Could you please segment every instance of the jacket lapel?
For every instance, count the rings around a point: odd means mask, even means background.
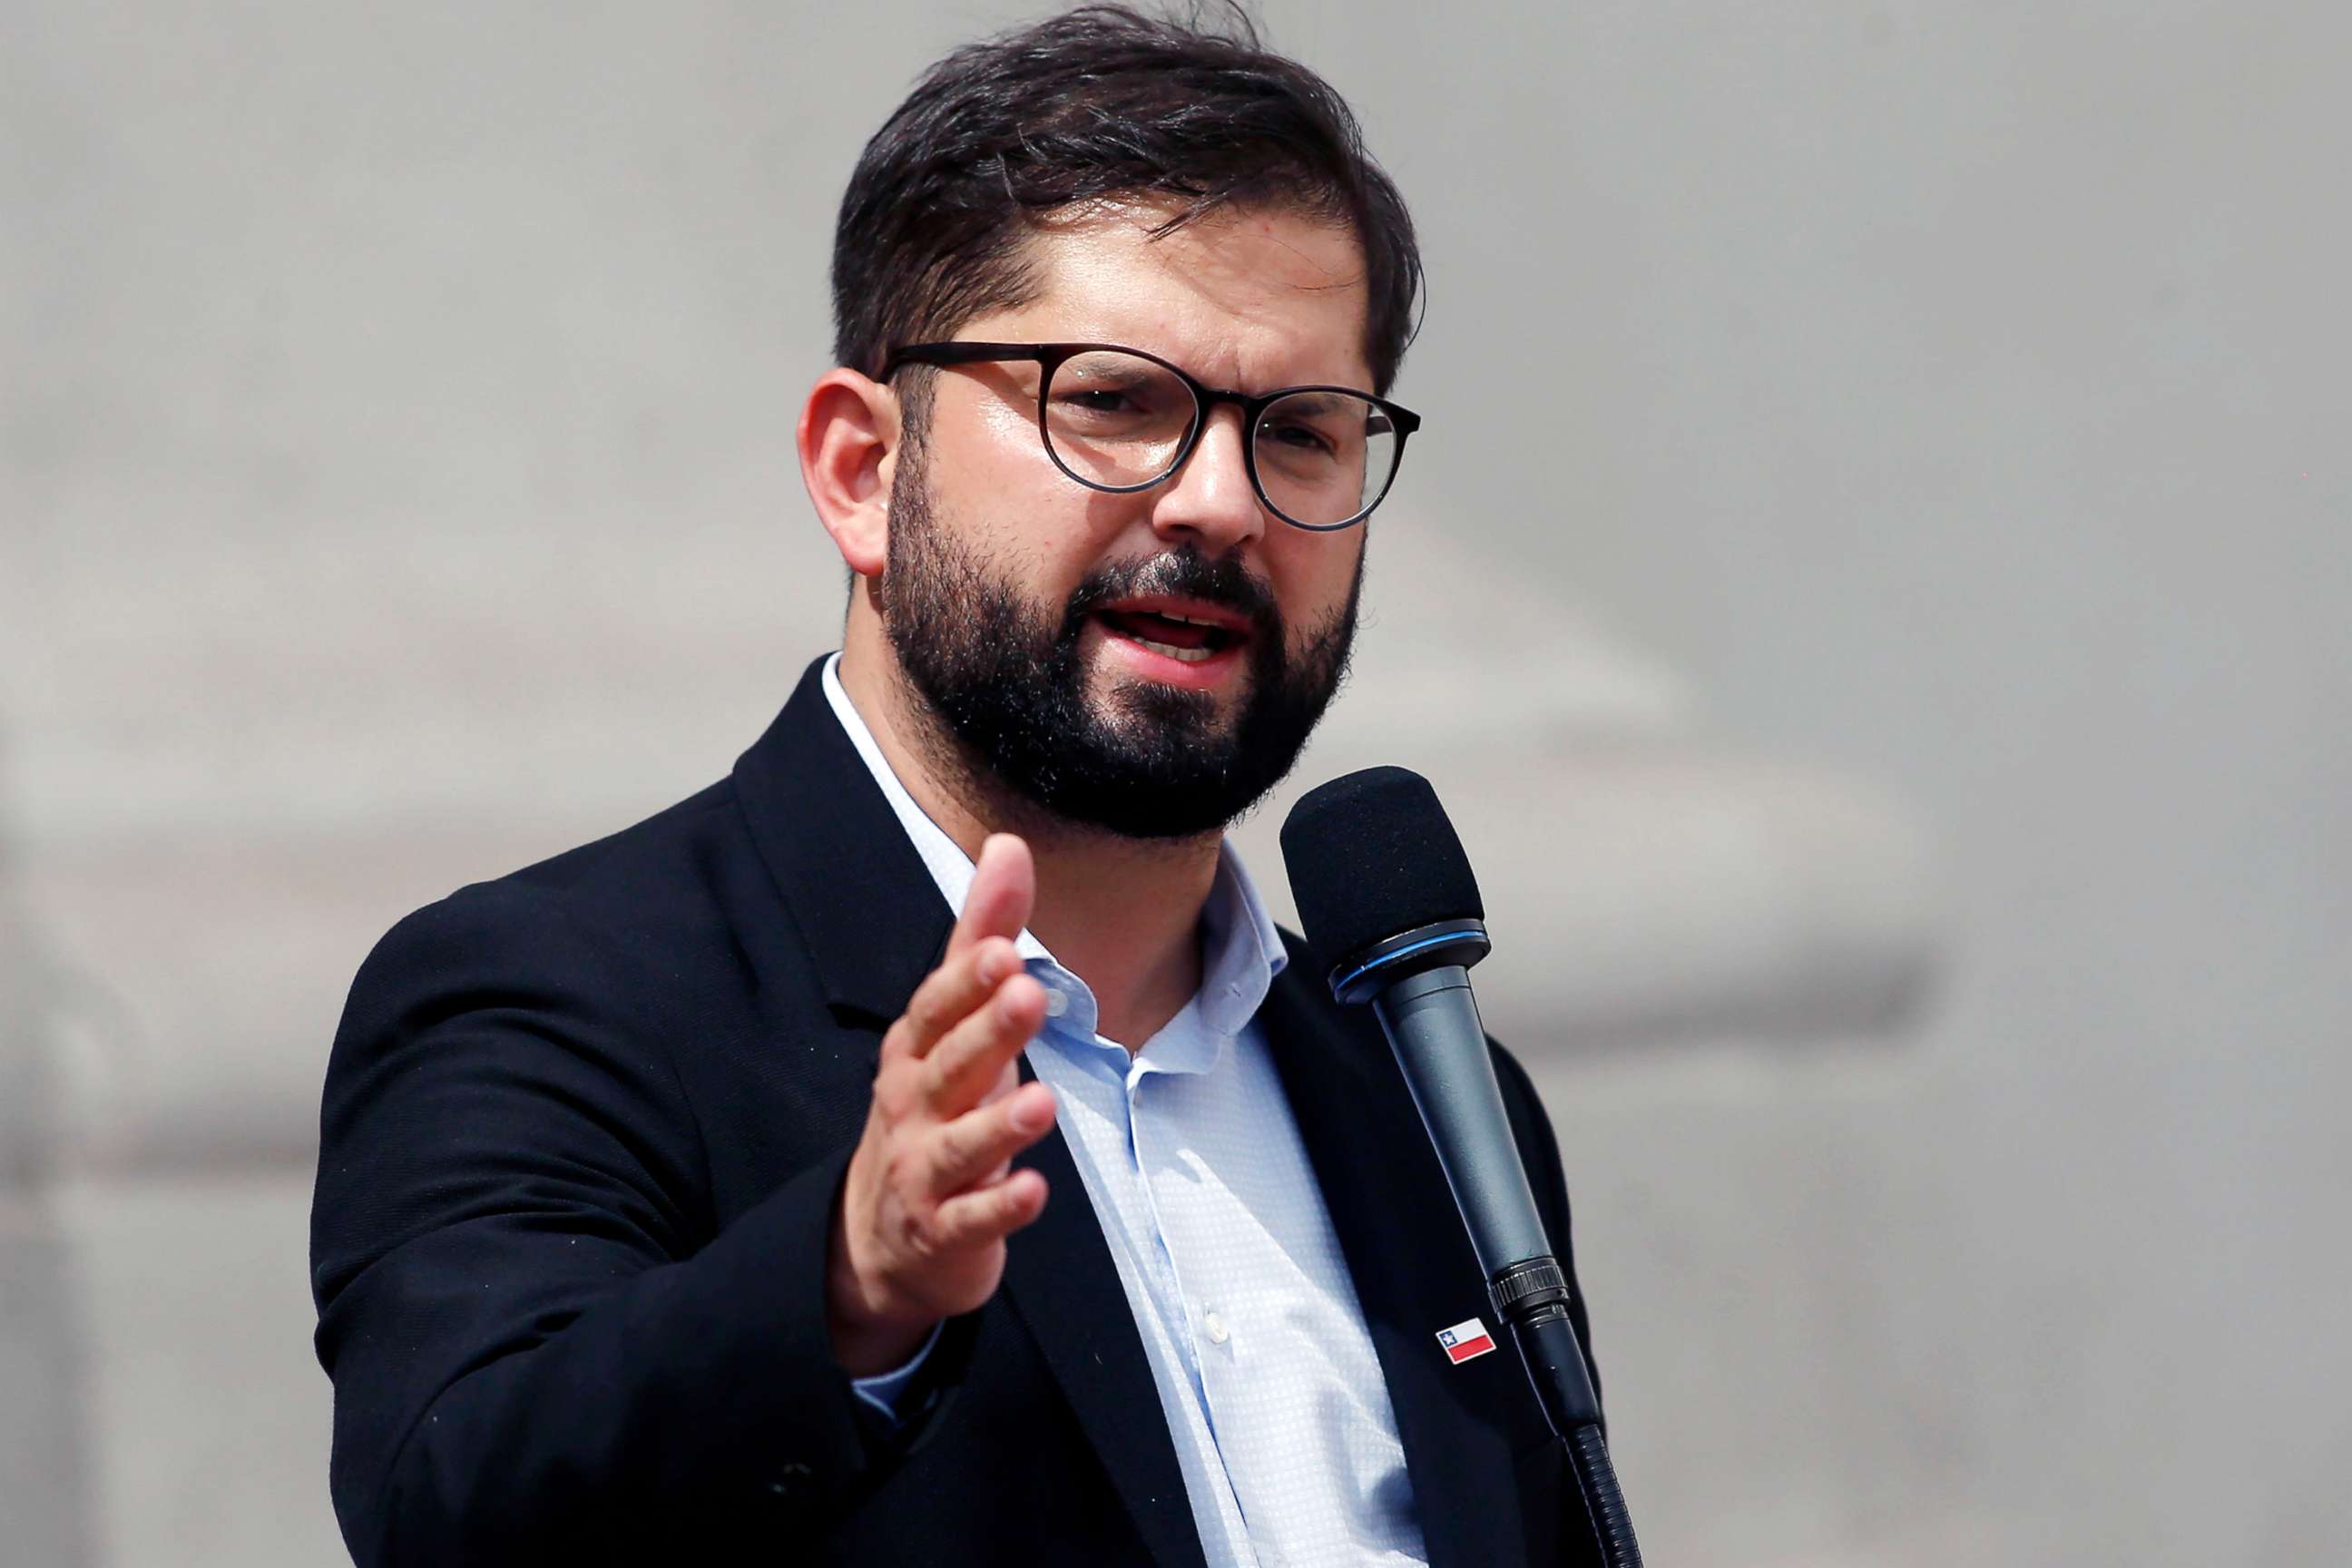
[[[824,695],[821,659],[811,666],[776,721],[736,765],[737,788],[755,841],[793,917],[837,1018],[877,1031],[892,1021],[942,953],[955,917]],[[1012,1238],[1001,1297],[1024,1321],[1157,1563],[1167,1568],[1202,1568],[1204,1562],[1178,1462],[1138,1331],[1097,1219],[1058,1128],[1020,1160],[1045,1176],[1053,1195],[1038,1221]]]
[[[1263,1014],[1276,1061],[1344,1255],[1382,1369],[1413,1486],[1431,1568],[1505,1568],[1526,1563],[1528,1536],[1516,1479],[1518,1456],[1549,1437],[1515,1352],[1509,1346],[1459,1365],[1450,1363],[1434,1335],[1474,1314],[1498,1331],[1474,1253],[1423,1123],[1369,1009],[1342,1010],[1318,993],[1321,971],[1295,945],[1291,963],[1276,980]]]

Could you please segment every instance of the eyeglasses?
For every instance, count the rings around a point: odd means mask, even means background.
[[[1351,388],[1320,385],[1286,387],[1256,396],[1211,387],[1162,359],[1138,350],[1108,344],[945,342],[900,346],[891,350],[879,378],[887,383],[901,366],[1024,362],[1039,365],[1038,425],[1048,456],[1065,474],[1092,489],[1132,494],[1172,477],[1197,450],[1209,410],[1224,402],[1239,406],[1246,433],[1245,467],[1258,498],[1276,517],[1305,531],[1335,531],[1360,522],[1381,501],[1394,479],[1406,438],[1421,426],[1420,416],[1391,402]]]

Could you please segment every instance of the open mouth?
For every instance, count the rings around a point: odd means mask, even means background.
[[[1184,663],[1201,663],[1245,640],[1245,634],[1228,623],[1192,616],[1172,610],[1119,608],[1098,611],[1097,617],[1110,634],[1135,643],[1150,651]]]

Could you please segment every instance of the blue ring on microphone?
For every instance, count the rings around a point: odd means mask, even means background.
[[[1461,943],[1463,934],[1457,931],[1451,931],[1442,934],[1429,937],[1383,954],[1362,965],[1335,983],[1335,988],[1350,986],[1363,976],[1417,952],[1437,945]]]
[[[1468,967],[1486,956],[1491,944],[1480,919],[1459,918],[1414,927],[1347,958],[1331,970],[1328,982],[1336,1000],[1352,1004],[1370,1001],[1376,994],[1422,971],[1452,963]]]

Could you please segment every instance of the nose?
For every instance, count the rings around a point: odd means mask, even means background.
[[[1194,542],[1211,559],[1221,556],[1265,533],[1268,521],[1247,472],[1245,447],[1247,437],[1239,408],[1225,406],[1212,409],[1195,448],[1181,468],[1155,492],[1151,521],[1156,533],[1172,542]]]

